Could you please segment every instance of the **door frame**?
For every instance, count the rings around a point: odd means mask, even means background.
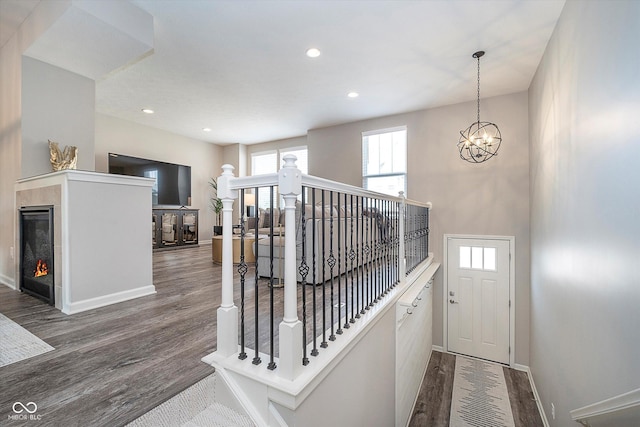
[[[515,309],[516,305],[515,282],[515,236],[474,235],[452,234],[444,234],[443,239],[443,263],[444,265],[443,274],[443,348],[444,352],[448,352],[448,295],[449,291],[448,286],[448,247],[449,239],[497,240],[508,241],[510,250],[509,269],[509,298],[510,302],[509,313],[509,367],[515,367]]]

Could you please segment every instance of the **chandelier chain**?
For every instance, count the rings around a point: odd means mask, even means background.
[[[480,56],[478,56],[477,59],[477,121],[479,124],[480,120]]]

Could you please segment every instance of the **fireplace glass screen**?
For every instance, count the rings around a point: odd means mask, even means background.
[[[53,220],[53,207],[28,207],[20,209],[20,241],[21,245],[20,260],[20,290],[43,300],[54,306],[54,278],[53,269],[54,263]]]

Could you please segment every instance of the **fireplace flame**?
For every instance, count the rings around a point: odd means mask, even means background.
[[[47,263],[40,259],[37,261],[37,265],[36,268],[34,272],[34,277],[38,277],[45,276],[48,274],[48,270]]]

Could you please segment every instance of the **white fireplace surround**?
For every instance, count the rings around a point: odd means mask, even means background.
[[[18,224],[18,210],[23,207],[34,206],[54,206],[54,254],[55,306],[68,315],[155,293],[155,288],[153,284],[151,235],[152,179],[70,170],[66,170],[19,180],[16,184],[16,224]],[[20,257],[19,231],[16,231],[16,251]],[[16,289],[19,285],[18,257],[16,257]]]

